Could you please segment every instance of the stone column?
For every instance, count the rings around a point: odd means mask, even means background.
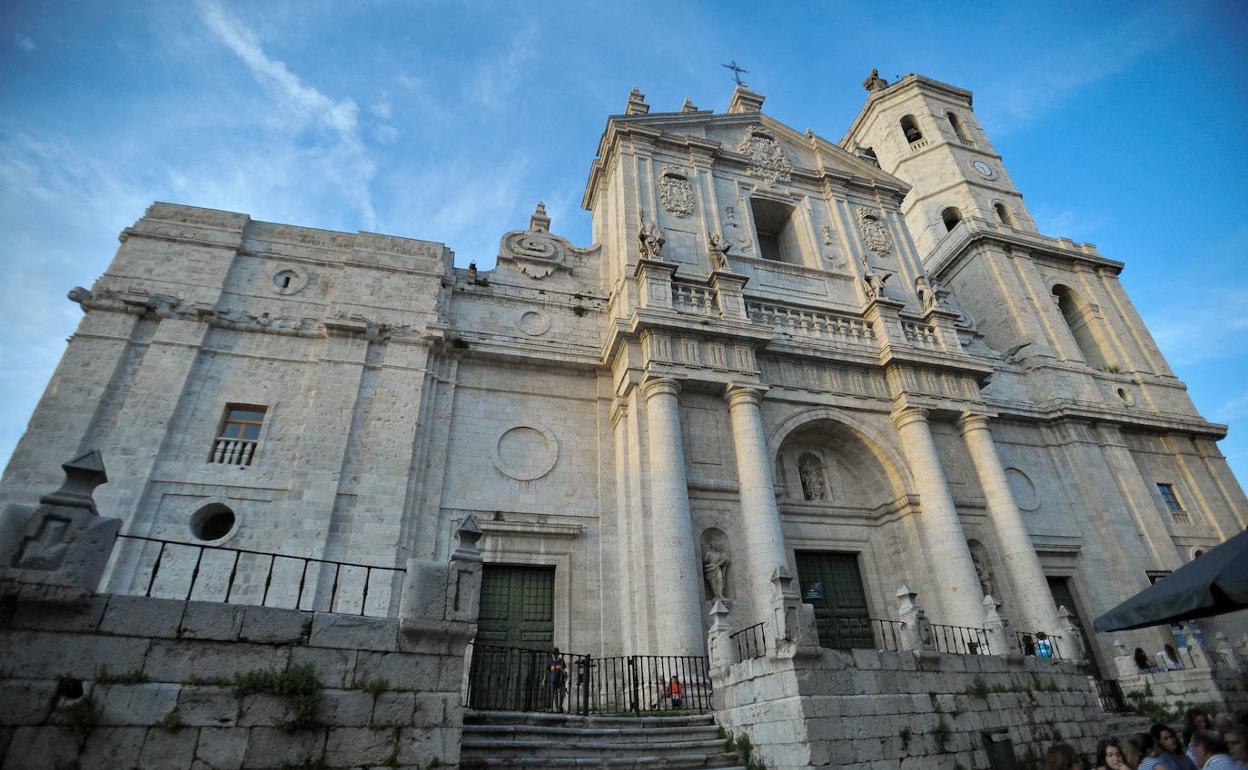
[[[966,538],[950,493],[928,422],[926,410],[908,407],[894,413],[893,418],[901,437],[902,447],[920,496],[922,529],[934,591],[939,592],[945,615],[939,619],[943,624],[981,628],[983,598]]]
[[[1062,628],[1040,562],[1010,488],[985,416],[968,412],[961,415],[958,424],[967,445],[983,490],[1002,558],[1014,590],[1013,605],[1021,615],[1020,621],[1028,631],[1044,631],[1049,634],[1062,634]]]
[[[653,567],[656,586],[653,621],[656,631],[656,654],[702,656],[706,651],[702,632],[701,573],[689,501],[679,410],[679,383],[671,378],[650,379],[642,386],[647,406]]]
[[[727,391],[735,449],[742,515],[743,547],[735,551],[745,554],[747,589],[750,593],[755,621],[768,617],[772,596],[771,577],[777,567],[788,567],[787,553],[775,495],[773,467],[764,433],[760,405],[764,390],[759,388],[732,386]]]

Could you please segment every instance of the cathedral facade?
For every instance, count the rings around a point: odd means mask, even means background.
[[[737,630],[766,620],[777,575],[792,574],[823,636],[847,619],[895,618],[898,587],[911,587],[935,623],[980,628],[988,595],[1018,630],[1055,632],[1063,606],[1090,631],[1091,619],[1248,525],[1248,500],[1216,447],[1226,428],[1201,418],[1117,278],[1124,266],[1089,245],[1041,234],[973,112],[970,92],[913,74],[890,85],[873,74],[862,109],[839,142],[792,130],[763,113],[763,96],[738,86],[727,111],[654,112],[635,89],[623,113],[608,118],[584,192],[594,243],[582,248],[557,235],[540,203],[526,227],[503,235],[495,269],[456,268],[447,245],[368,233],[351,234],[254,221],[247,215],[158,203],[123,234],[114,262],[93,287],[70,292],[85,314],[3,477],[3,502],[28,502],[60,482],[59,464],[83,450],[100,449],[110,481],[95,492],[101,514],[124,519],[124,533],[168,541],[348,564],[337,581],[362,580],[364,613],[395,614],[399,586],[369,567],[402,569],[409,559],[446,559],[462,522],[475,518],[485,561],[479,639],[605,654],[705,655],[709,607],[722,599]],[[307,572],[288,576],[270,555],[259,594],[246,564],[227,569],[197,555],[194,573],[221,570],[216,586],[234,599],[315,607],[319,595]],[[142,583],[150,568],[122,542],[108,588],[123,593]],[[1112,673],[1110,639],[1093,643],[1094,664]],[[1151,651],[1164,641],[1155,629],[1122,637]]]

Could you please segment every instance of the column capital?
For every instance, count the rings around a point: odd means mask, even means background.
[[[985,414],[970,411],[961,414],[956,422],[960,430],[964,435],[977,430],[989,430],[989,416]]]
[[[929,414],[927,409],[916,407],[906,407],[896,411],[891,414],[894,423],[899,429],[916,422],[927,423]]]
[[[768,388],[759,386],[731,384],[727,387],[725,393],[725,397],[729,404],[730,408],[740,404],[751,403],[756,405],[761,404],[763,398]]]
[[[670,395],[675,396],[679,394],[681,389],[680,383],[677,379],[669,377],[653,377],[645,380],[642,384],[642,391],[647,401],[658,395]]]

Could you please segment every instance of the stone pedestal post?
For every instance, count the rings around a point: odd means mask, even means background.
[[[1114,642],[1113,646],[1114,652],[1113,661],[1119,678],[1126,678],[1140,675],[1141,671],[1135,661],[1133,652],[1128,651],[1123,641],[1120,639]]]
[[[906,408],[892,414],[900,435],[902,446],[921,499],[921,524],[933,587],[941,592],[941,600],[945,615],[941,619],[943,623],[968,627],[979,627],[982,616],[982,595],[967,541],[950,493],[924,409]]]
[[[984,597],[982,604],[983,608],[983,617],[982,624],[987,636],[990,654],[1001,656],[1013,654],[1015,650],[1007,622],[1001,616],[999,610],[1000,603],[993,596],[989,595]]]
[[[753,611],[757,617],[765,617],[772,598],[771,578],[777,567],[787,567],[788,561],[774,488],[773,465],[764,435],[760,405],[763,391],[757,388],[732,386],[727,391],[736,456],[742,519],[743,547],[736,552],[745,554],[747,584],[752,600]]]
[[[1014,605],[1028,631],[1044,631],[1049,634],[1063,633],[1038,556],[1011,491],[985,416],[967,412],[960,417],[958,424],[967,445],[983,489],[1004,565],[1009,574],[1014,591]]]
[[[902,624],[899,634],[899,647],[904,650],[935,650],[934,637],[931,624],[925,612],[916,602],[917,594],[906,585],[902,585],[895,594],[899,600],[899,619]]]
[[[679,410],[679,384],[672,378],[649,379],[642,387],[646,400],[649,438],[650,512],[655,595],[653,620],[656,632],[657,654],[699,656],[705,653],[701,622],[701,575],[689,502]]]
[[[1182,627],[1182,634],[1184,640],[1187,660],[1181,662],[1194,668],[1203,668],[1208,669],[1213,667],[1207,653],[1198,640],[1196,628],[1190,623],[1184,623]]]
[[[1083,636],[1076,618],[1072,612],[1064,606],[1060,606],[1058,610],[1059,632],[1062,637],[1061,652],[1062,657],[1069,660],[1083,661],[1089,658],[1089,652],[1085,646]]]
[[[743,293],[743,287],[748,280],[746,276],[739,275],[730,271],[717,270],[712,273],[710,284],[717,295],[722,317],[727,320],[746,320],[747,316]]]
[[[736,653],[731,638],[731,628],[728,622],[729,611],[726,605],[720,600],[715,600],[709,613],[712,620],[708,633],[707,643],[709,664],[712,669],[729,666],[736,662]]]

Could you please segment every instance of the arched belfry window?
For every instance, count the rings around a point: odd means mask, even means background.
[[[947,112],[947,118],[959,140],[966,144],[972,144],[970,136],[962,120],[953,112]]]
[[[1058,284],[1053,287],[1053,295],[1057,302],[1060,311],[1084,359],[1089,366],[1104,371],[1117,370],[1117,367],[1098,338],[1100,320],[1096,317],[1094,307],[1088,303],[1074,290],[1064,285]]]
[[[1001,223],[1006,225],[1012,228],[1016,227],[1016,222],[1012,212],[1006,205],[1000,202],[995,202],[993,206]]]
[[[962,212],[956,207],[950,206],[941,211],[941,217],[947,231],[952,231],[962,220]]]
[[[823,500],[828,499],[825,468],[823,462],[818,455],[811,452],[803,452],[798,459],[798,468],[804,499],[808,501]]]
[[[917,125],[917,122],[913,115],[905,115],[900,120],[900,126],[907,142],[912,144],[922,139],[923,135]]]

